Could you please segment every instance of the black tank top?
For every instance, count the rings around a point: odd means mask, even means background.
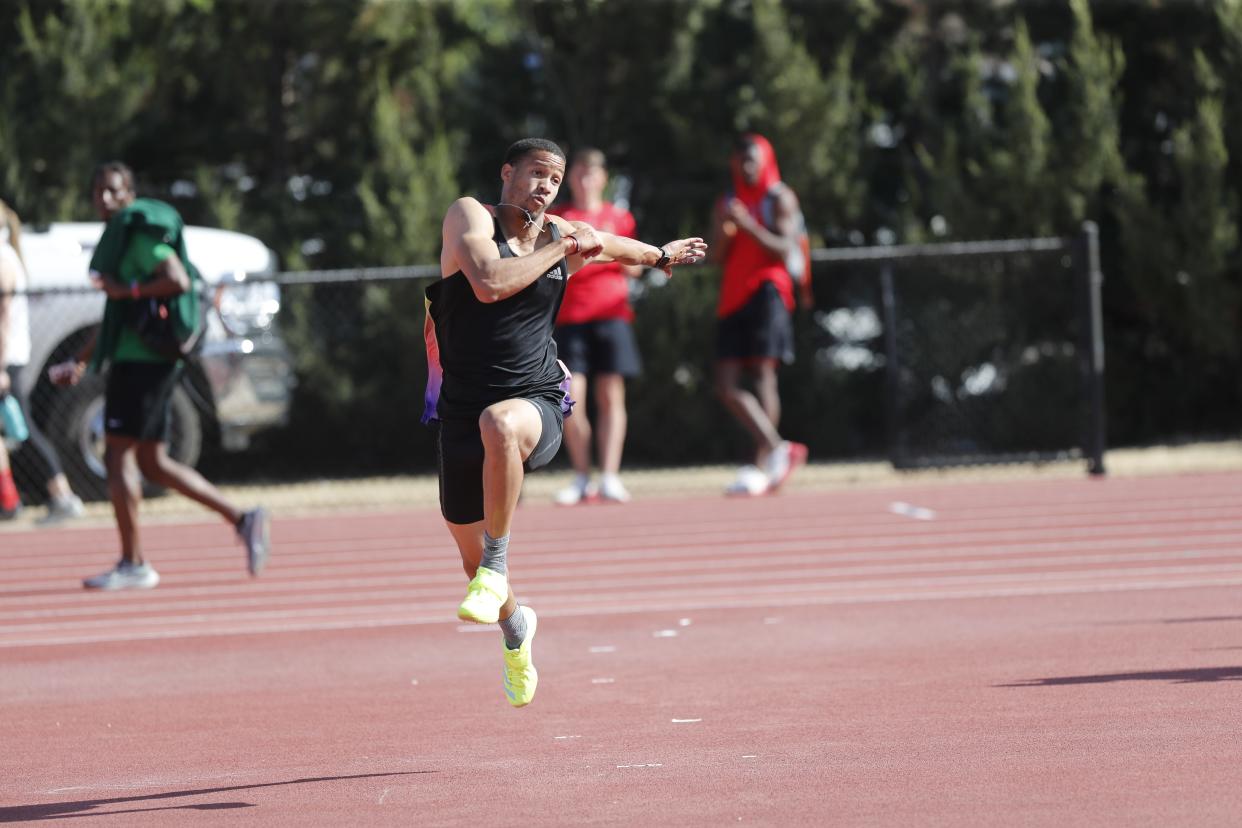
[[[504,399],[541,397],[561,407],[566,397],[552,329],[564,296],[568,271],[567,262],[562,258],[531,284],[514,295],[494,303],[479,302],[466,276],[459,271],[430,285],[425,291],[428,319],[425,329],[429,375],[423,421],[477,418],[486,407]],[[495,239],[502,258],[515,257],[495,216]],[[556,223],[548,223],[553,243],[562,238]]]

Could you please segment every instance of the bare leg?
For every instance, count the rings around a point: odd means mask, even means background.
[[[142,499],[141,484],[134,458],[134,451],[138,441],[132,438],[109,434],[105,438],[105,462],[109,495],[113,508],[120,539],[122,559],[133,564],[139,564],[143,561],[137,527],[138,509]]]
[[[764,360],[755,364],[753,368],[755,379],[755,394],[761,406],[772,425],[774,431],[778,431],[781,417],[781,406],[779,394],[776,364],[774,360]]]
[[[138,441],[137,448],[138,465],[143,475],[151,482],[174,490],[214,511],[235,527],[240,520],[243,513],[225,499],[222,493],[196,470],[173,459],[167,455],[165,443],[159,441]]]
[[[597,375],[595,388],[597,395],[597,429],[598,451],[601,470],[605,473],[615,474],[619,472],[627,426],[627,418],[624,377],[615,373]]]
[[[590,446],[592,433],[591,425],[587,417],[588,377],[584,374],[575,373],[571,378],[570,396],[576,401],[574,414],[565,419],[563,439],[575,472],[581,475],[589,475],[591,466]]]
[[[535,405],[526,400],[512,399],[497,403],[487,408],[480,417],[480,431],[484,448],[483,481],[484,503],[484,528],[494,539],[508,536],[524,478],[523,464],[537,445],[542,432],[542,420]]]
[[[756,462],[761,464],[768,454],[780,445],[781,439],[772,421],[755,395],[741,386],[742,364],[737,360],[721,360],[716,363],[715,386],[717,396],[729,411],[748,432],[755,446],[757,458]]]
[[[59,473],[47,481],[47,491],[50,497],[54,499],[63,499],[71,496],[73,493],[69,483],[66,477],[63,473]]]
[[[470,524],[456,524],[445,522],[458,547],[467,578],[472,579],[476,572],[483,553],[484,522],[480,521]],[[507,599],[500,609],[499,615],[500,619],[506,619],[515,611],[517,605],[512,588],[510,585]]]

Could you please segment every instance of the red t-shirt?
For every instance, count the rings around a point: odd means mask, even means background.
[[[614,319],[633,320],[633,312],[629,303],[629,279],[620,263],[609,262],[600,264],[587,264],[569,279],[556,325],[564,325]],[[555,207],[550,212],[570,221],[582,221],[603,232],[633,238],[636,230],[635,220],[629,212],[605,201],[596,211],[583,211],[569,205]]]
[[[787,308],[792,311],[795,306],[792,279],[783,261],[770,253],[753,237],[738,229],[729,242],[724,263],[721,289],[716,316],[723,318],[741,310],[766,281],[773,283]],[[752,213],[759,222],[763,220],[758,209],[752,209]]]

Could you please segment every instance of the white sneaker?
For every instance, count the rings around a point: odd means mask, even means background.
[[[770,481],[783,480],[788,472],[790,461],[790,442],[782,441],[775,450],[770,452],[763,465],[763,469]]]
[[[44,526],[51,526],[83,516],[85,512],[85,508],[81,499],[75,493],[64,497],[51,500],[48,504],[46,515],[36,521],[37,525]]]
[[[554,500],[557,504],[564,506],[571,506],[594,501],[599,497],[599,491],[595,484],[589,481],[584,484],[575,482],[555,493]]]
[[[84,588],[103,590],[148,589],[156,587],[160,580],[158,573],[146,562],[137,565],[121,560],[113,569],[83,580]]]
[[[631,495],[622,483],[619,478],[614,475],[602,477],[599,489],[599,497],[601,500],[615,503],[628,503],[631,499]]]
[[[783,441],[778,448],[770,454],[765,463],[765,471],[769,480],[768,493],[776,493],[798,468],[806,463],[808,454],[807,446],[803,444],[789,441]]]
[[[726,494],[732,496],[758,496],[766,493],[769,485],[769,477],[755,465],[747,465],[741,467],[738,471],[736,479],[726,488]]]

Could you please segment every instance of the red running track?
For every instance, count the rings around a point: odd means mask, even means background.
[[[637,825],[814,824],[963,825],[1236,824],[1242,809],[1242,607],[1242,473],[1176,477],[923,485],[831,492],[798,492],[758,500],[674,499],[563,509],[529,503],[520,510],[510,551],[519,596],[539,611],[540,694],[528,709],[510,710],[500,686],[501,642],[494,628],[461,627],[453,617],[465,580],[436,511],[276,519],[273,561],[263,578],[250,581],[228,528],[210,523],[151,526],[146,544],[165,581],[145,593],[89,594],[77,584],[109,563],[115,539],[109,527],[0,534],[0,822],[92,818],[91,825]]]

